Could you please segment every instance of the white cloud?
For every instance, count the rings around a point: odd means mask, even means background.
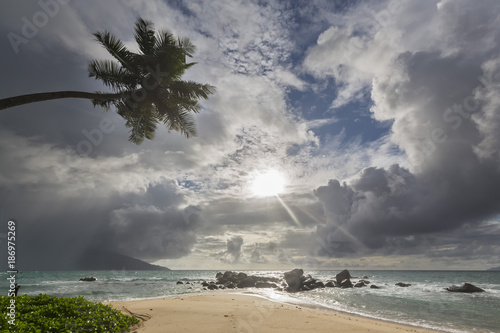
[[[499,145],[500,139],[500,116],[498,112],[500,105],[500,96],[498,92],[500,87],[500,58],[497,57],[486,61],[482,66],[484,73],[479,79],[484,85],[475,90],[468,100],[464,101],[463,106],[465,110],[466,114],[472,113],[472,118],[477,124],[482,137],[482,141],[476,145],[475,150],[478,156],[483,159],[487,159],[491,158],[498,162],[500,159],[500,149]],[[475,112],[481,103],[483,112]]]

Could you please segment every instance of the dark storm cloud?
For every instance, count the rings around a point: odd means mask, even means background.
[[[178,258],[188,254],[196,240],[195,231],[200,224],[199,211],[193,207],[187,207],[195,212],[186,214],[186,210],[179,209],[174,206],[139,206],[129,203],[130,207],[120,208],[127,204],[119,197],[97,198],[93,200],[68,199],[42,200],[36,196],[24,194],[22,203],[3,202],[2,212],[14,216],[18,224],[19,236],[18,240],[20,265],[24,269],[78,269],[78,263],[74,260],[90,250],[107,250],[150,261],[159,258]],[[19,206],[30,205],[30,211],[20,212]],[[45,210],[51,207],[55,208],[49,212]],[[10,192],[13,197],[18,193]]]
[[[115,210],[110,214],[111,216],[107,231],[103,240],[103,245],[113,251],[134,257],[149,260],[179,258],[189,254],[193,245],[196,241],[196,235],[195,231],[201,221],[197,214],[191,214],[188,220],[183,211],[173,207],[139,206],[134,206]]]

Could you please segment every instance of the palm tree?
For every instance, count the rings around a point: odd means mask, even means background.
[[[138,18],[136,23],[134,37],[139,47],[140,53],[130,52],[118,38],[106,31],[94,33],[97,41],[112,55],[115,60],[95,60],[90,62],[88,68],[89,76],[100,80],[108,87],[112,89],[110,93],[96,92],[62,91],[24,95],[0,100],[0,110],[20,105],[41,101],[65,98],[82,98],[91,100],[94,106],[101,106],[107,110],[114,105],[116,112],[126,120],[126,126],[131,129],[129,141],[139,144],[145,139],[153,139],[157,125],[163,123],[169,131],[176,130],[188,137],[197,134],[192,113],[200,112],[199,98],[207,99],[209,95],[214,93],[215,87],[181,79],[186,70],[197,63],[186,63],[186,57],[192,57],[195,51],[194,45],[186,38],[176,38],[168,31],[155,32],[152,22]]]

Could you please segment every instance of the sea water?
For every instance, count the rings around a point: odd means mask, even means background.
[[[335,310],[378,319],[448,332],[500,332],[500,272],[484,271],[351,271],[351,275],[359,277],[367,276],[370,283],[382,288],[372,289],[368,287],[343,289],[335,288],[327,288],[295,293],[282,292],[270,289],[258,289],[254,288],[216,291],[214,292],[251,292],[275,301],[303,306]],[[215,271],[64,271],[62,272],[23,272],[16,275],[16,281],[21,287],[19,294],[37,295],[41,293],[55,296],[72,297],[80,295],[95,301],[108,301],[165,298],[188,294],[205,293],[200,282],[215,280]],[[470,294],[447,292],[444,288],[453,285],[461,285],[466,282],[471,283],[485,290],[487,292]],[[308,271],[305,273],[324,281],[331,279],[340,271]],[[272,276],[282,278],[284,271],[245,271],[250,275]],[[0,292],[6,296],[8,289],[7,273],[0,273]],[[83,282],[78,280],[87,276],[96,276],[97,282]],[[399,287],[394,284],[399,282],[410,283],[411,287]]]

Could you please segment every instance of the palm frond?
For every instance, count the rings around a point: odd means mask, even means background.
[[[179,37],[177,41],[177,44],[180,49],[182,49],[185,55],[191,58],[195,52],[196,50],[196,48],[188,38],[181,38]]]
[[[153,140],[158,122],[156,115],[156,110],[152,103],[135,103],[131,104],[127,102],[121,102],[117,104],[117,111],[126,121],[126,127],[130,128],[129,142],[130,141],[138,145],[142,143],[146,139]]]
[[[175,130],[186,136],[186,138],[194,137],[197,136],[197,132],[195,123],[194,118],[191,113],[185,112],[179,112],[177,117],[177,121],[175,123]]]
[[[171,94],[166,94],[161,90],[155,92],[153,99],[157,112],[157,119],[167,127],[169,131],[174,130],[179,131],[187,136],[187,137],[196,135],[196,129],[194,125],[194,119],[191,114],[197,112],[199,108],[199,104],[196,100],[190,99],[184,99],[178,96]]]
[[[208,99],[209,95],[213,94],[215,91],[215,87],[207,84],[202,84],[192,81],[183,81],[177,80],[179,81],[173,81],[169,86],[169,93],[177,95],[183,98],[194,99],[200,99],[198,98]]]
[[[118,60],[123,67],[133,71],[133,64],[131,54],[132,54],[125,46],[122,41],[107,31],[97,32],[93,34],[96,38],[99,43],[104,46],[109,53],[117,60]]]
[[[178,45],[177,41],[170,32],[166,31],[162,31],[157,38],[157,42],[155,46],[155,54],[157,58],[158,63],[166,70],[173,74],[182,71],[182,67],[186,62],[186,54],[184,50]]]
[[[137,23],[136,21],[134,36],[137,43],[143,55],[153,55],[154,53],[156,42],[157,42],[153,23],[150,21],[145,20],[141,18],[138,18]]]
[[[122,67],[117,63],[113,61],[109,60],[105,60],[101,61],[94,60],[90,62],[88,67],[89,77],[94,77],[100,80],[107,86],[117,91],[121,91],[125,89],[132,89],[136,87],[138,83],[137,78],[129,73],[126,69]]]
[[[115,105],[116,102],[113,100],[107,100],[103,101],[99,100],[92,100],[92,103],[94,107],[99,106],[103,108],[104,108],[105,111],[109,111],[112,105]]]
[[[160,30],[158,34],[156,39],[155,50],[157,52],[163,50],[167,50],[176,45],[176,41],[174,37],[170,31],[166,30]]]
[[[174,107],[170,107],[166,113],[158,116],[158,120],[162,122],[166,126],[169,131],[177,131],[184,135],[188,138],[197,135],[196,127],[193,115],[190,111],[178,105],[174,105]]]

